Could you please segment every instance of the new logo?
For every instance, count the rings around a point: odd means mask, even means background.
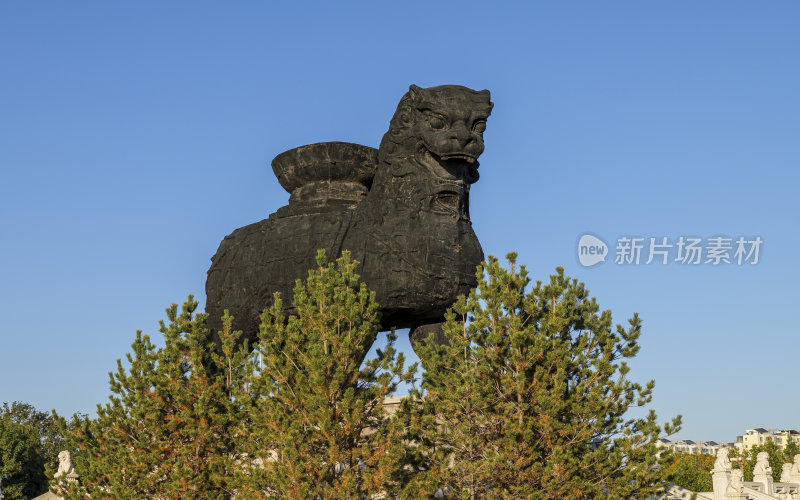
[[[608,248],[605,242],[598,238],[590,234],[586,234],[580,237],[578,245],[578,259],[581,265],[585,267],[590,267],[605,261],[608,254]]]

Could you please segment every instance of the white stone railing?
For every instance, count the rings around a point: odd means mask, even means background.
[[[800,454],[795,455],[793,463],[783,464],[780,482],[774,482],[771,468],[768,461],[769,457],[766,452],[759,453],[756,462],[753,481],[744,482],[741,470],[733,469],[730,462],[727,449],[720,449],[717,454],[717,459],[712,470],[713,500],[800,500]]]

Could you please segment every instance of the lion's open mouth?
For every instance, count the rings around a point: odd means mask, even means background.
[[[464,165],[465,163],[471,165],[477,161],[477,157],[464,152],[458,152],[439,154],[431,150],[424,142],[420,144],[420,149],[423,153],[426,156],[445,167],[456,167]]]
[[[458,161],[459,162],[466,162],[470,164],[475,162],[476,158],[467,154],[461,153],[453,153],[455,154],[450,154],[438,156],[439,159],[446,162]],[[437,156],[435,153],[431,153],[436,157]]]
[[[425,165],[440,179],[458,180],[463,180],[468,183],[474,182],[477,178],[476,171],[477,173],[478,163],[476,158],[465,153],[456,153],[444,155],[439,155],[423,147],[420,152],[420,158]]]

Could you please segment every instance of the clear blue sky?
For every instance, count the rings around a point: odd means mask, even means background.
[[[793,2],[456,2],[95,2],[1,2],[0,7],[0,308],[3,330],[0,346],[0,401],[21,400],[65,414],[90,412],[108,396],[107,374],[129,349],[137,328],[154,334],[165,307],[193,292],[203,305],[205,273],[221,239],[235,228],[265,218],[289,200],[268,167],[272,157],[291,147],[319,141],[341,140],[377,146],[400,97],[411,83],[424,86],[452,83],[491,90],[495,107],[488,124],[480,181],[472,188],[472,222],[486,252],[501,256],[514,249],[536,278],[545,278],[558,264],[583,281],[620,323],[637,311],[645,321],[641,353],[633,363],[632,379],[657,381],[653,406],[663,421],[680,412],[686,424],[679,437],[731,441],[748,427],[800,428],[798,288],[798,168],[800,164],[800,4]],[[617,265],[610,261],[588,269],[578,265],[576,244],[583,233],[599,235],[613,248],[618,237],[760,236],[764,242],[758,265]]]

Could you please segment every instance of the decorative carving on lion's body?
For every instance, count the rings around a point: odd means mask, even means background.
[[[381,309],[383,328],[411,328],[412,343],[437,332],[445,311],[460,296],[476,286],[475,271],[484,255],[469,218],[469,186],[478,180],[478,158],[483,151],[483,132],[492,107],[489,93],[451,85],[423,89],[412,85],[400,102],[377,152],[373,148],[347,143],[322,143],[302,146],[278,155],[271,164],[282,185],[291,193],[290,203],[266,219],[236,230],[222,241],[208,272],[206,309],[211,327],[217,329],[225,308],[235,317],[234,326],[252,340],[257,334],[259,313],[271,304],[274,292],[280,292],[289,311],[295,279],[306,277],[308,270],[314,267],[317,249],[324,248],[331,259],[348,249],[361,264],[359,273],[370,289],[374,290]]]

